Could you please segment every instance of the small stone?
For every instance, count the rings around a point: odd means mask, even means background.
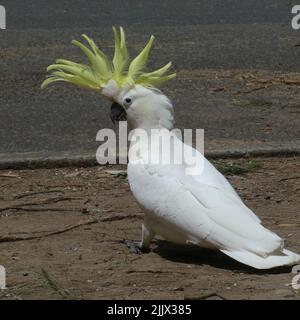
[[[82,208],[81,213],[86,214],[90,211],[86,208]]]
[[[176,287],[172,289],[175,291],[184,291],[184,288],[182,287]]]

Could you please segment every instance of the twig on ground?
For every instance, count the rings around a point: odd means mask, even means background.
[[[86,188],[87,186],[83,184],[70,184],[66,185],[48,185],[47,188],[52,188],[50,189],[57,188],[66,188],[66,190],[68,190],[72,187],[78,188],[80,187],[84,187]],[[43,185],[38,185],[41,186]]]
[[[13,186],[20,183],[19,181],[13,181],[15,182],[11,182],[4,185],[0,185],[0,188],[5,188]]]
[[[46,190],[42,191],[30,192],[18,195],[13,198],[15,199],[19,199],[35,195],[43,194],[56,193],[64,193],[64,191],[60,190]]]
[[[284,83],[284,84],[291,85],[300,85],[300,80],[298,79],[284,79],[280,81]]]
[[[64,298],[69,298],[70,296],[69,292],[66,290],[58,286],[58,285],[49,275],[47,271],[43,268],[41,269],[42,273],[42,274],[49,286],[60,295]]]
[[[184,297],[184,300],[204,300],[211,297],[218,297],[223,300],[230,300],[225,297],[215,292],[210,292],[212,293],[209,293],[197,296],[198,295],[192,295],[190,296],[188,295]]]
[[[295,176],[293,177],[289,177],[283,178],[277,181],[279,181],[280,182],[289,180],[300,179],[300,176]]]
[[[16,174],[10,173],[2,173],[4,174],[0,174],[0,177],[7,178],[19,178],[20,176]]]
[[[272,79],[255,79],[255,82],[266,84],[268,83],[269,84],[274,84],[274,81],[276,80]]]
[[[135,273],[143,273],[160,274],[170,274],[170,271],[156,270],[128,270],[124,272],[128,274]],[[184,272],[183,272],[172,270],[172,273],[180,274],[185,275],[188,273]]]
[[[134,215],[127,215],[129,216],[121,215],[112,215],[105,217],[99,219],[100,222],[107,222],[119,220],[127,219],[142,218],[143,216],[144,215],[136,214]]]
[[[290,224],[284,223],[286,224],[282,223],[284,224],[276,224],[276,226],[283,227],[290,227],[288,228],[293,227],[300,227],[300,224],[295,223],[297,224],[292,224],[288,223]]]
[[[0,236],[0,243],[7,242],[12,242],[30,240],[38,239],[55,235],[63,233],[72,230],[81,226],[89,225],[100,222],[107,222],[119,220],[128,219],[140,218],[143,216],[141,215],[132,215],[128,216],[120,215],[112,215],[114,216],[109,216],[100,218],[96,218],[80,221],[77,223],[54,231],[44,232],[42,232],[42,234],[35,235],[37,234],[31,234],[26,236],[16,235],[12,235]]]
[[[21,209],[25,207],[23,206],[32,206],[48,204],[61,202],[62,201],[79,200],[80,198],[62,197],[58,197],[54,198],[50,198],[35,202],[27,202],[23,203],[15,204],[11,206],[8,206],[0,208],[0,212],[3,211],[11,209],[18,210],[23,210]],[[30,208],[29,212],[31,210]]]
[[[0,242],[12,242],[37,239],[59,234],[72,230],[81,226],[84,226],[93,224],[99,222],[99,219],[94,218],[94,219],[83,220],[79,222],[57,230],[37,235],[18,236],[14,235],[0,236]]]
[[[225,87],[218,87],[214,88],[210,88],[208,92],[210,93],[214,93],[218,92],[225,91]]]
[[[271,84],[268,85],[262,86],[261,86],[250,89],[251,90],[242,91],[238,90],[240,91],[235,92],[235,94],[245,94],[250,93],[264,89],[265,89],[271,86]]]
[[[56,212],[72,212],[80,210],[80,209],[73,208],[75,209],[70,209],[58,207],[44,208],[46,207],[41,208],[37,207],[33,208],[29,207],[30,208],[22,207],[15,207],[11,206],[13,207],[6,207],[5,210],[10,210],[22,211],[29,212],[49,212],[47,211]],[[4,210],[1,210],[1,208],[0,208],[0,212]]]

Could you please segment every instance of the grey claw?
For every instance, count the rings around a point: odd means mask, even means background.
[[[141,254],[141,249],[140,245],[138,241],[128,240],[124,240],[124,244],[128,247],[130,253],[139,254]]]
[[[150,250],[146,248],[142,248],[140,244],[140,242],[132,240],[123,240],[123,242],[128,248],[130,253],[138,254],[145,253],[149,252]]]

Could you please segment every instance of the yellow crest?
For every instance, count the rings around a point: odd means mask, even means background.
[[[158,87],[167,81],[175,77],[176,73],[167,74],[171,66],[171,62],[159,69],[151,72],[144,72],[146,67],[150,50],[154,40],[153,34],[143,50],[134,59],[130,61],[126,45],[125,32],[121,26],[119,32],[114,26],[113,28],[115,45],[114,56],[111,63],[106,55],[99,49],[92,39],[85,35],[83,37],[91,47],[89,48],[77,40],[73,40],[72,43],[80,48],[87,57],[91,65],[80,64],[64,59],[58,59],[55,64],[51,65],[47,68],[47,72],[51,72],[51,75],[42,83],[41,88],[44,88],[51,83],[59,81],[63,81],[71,83],[84,88],[98,91],[106,85],[109,80],[114,80],[120,88],[131,86],[138,84],[148,87]]]

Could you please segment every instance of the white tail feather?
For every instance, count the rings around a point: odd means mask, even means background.
[[[300,255],[294,253],[286,249],[283,249],[282,252],[272,254],[265,258],[249,252],[243,251],[238,251],[220,250],[225,254],[238,261],[244,264],[248,265],[257,269],[268,269],[281,266],[290,265],[294,265],[300,262]]]

